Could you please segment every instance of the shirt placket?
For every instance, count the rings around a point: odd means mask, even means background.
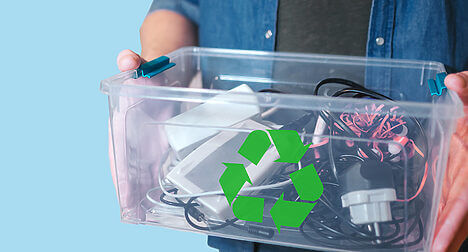
[[[392,58],[392,43],[395,19],[395,0],[374,0],[372,5],[370,19],[367,44],[367,56],[375,58]],[[369,65],[366,68],[366,86],[380,91],[388,95],[390,94],[391,84],[391,69],[383,67]]]
[[[274,51],[275,47],[276,33],[277,12],[278,4],[278,0],[265,0],[263,8],[264,9],[262,13],[263,19],[262,21],[263,25],[260,31],[263,39],[262,40],[263,50],[268,51]]]

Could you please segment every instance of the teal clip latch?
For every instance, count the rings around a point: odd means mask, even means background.
[[[162,56],[146,63],[142,64],[137,70],[137,78],[142,77],[150,78],[176,65],[174,64],[176,63],[170,63],[170,59],[166,56]]]
[[[445,77],[448,75],[444,72],[442,73],[438,73],[436,76],[435,81],[434,79],[430,79],[428,80],[428,84],[431,95],[431,96],[435,95],[439,96],[442,94],[442,90],[445,89],[446,89],[446,87],[444,83]]]

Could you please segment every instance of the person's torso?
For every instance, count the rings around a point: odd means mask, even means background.
[[[374,0],[370,11],[366,44],[366,56],[375,57],[427,60],[439,61],[457,70],[461,70],[468,66],[466,50],[462,42],[466,40],[468,32],[459,30],[455,32],[456,28],[468,23],[463,13],[468,4],[462,1],[422,0],[403,1],[381,0]],[[279,4],[277,0],[249,1],[251,0],[234,1],[199,0],[199,40],[200,46],[211,47],[271,51],[275,50],[277,36],[282,33],[278,29],[278,12]],[[312,0],[309,9],[311,14],[321,11],[318,0],[315,7]],[[326,51],[318,51],[310,50],[306,52],[327,53]],[[346,54],[346,52],[336,52],[338,54]],[[320,33],[314,33],[315,37]],[[336,51],[328,51],[332,54]],[[347,18],[343,18],[344,23]],[[297,27],[301,29],[305,27]]]

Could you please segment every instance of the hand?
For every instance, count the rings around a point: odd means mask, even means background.
[[[114,139],[111,135],[111,121],[109,121],[109,153],[111,173],[114,185],[119,198],[120,207],[125,211],[134,207],[140,199],[135,198],[138,194],[134,192],[137,185],[134,183],[139,183],[140,190],[146,190],[153,185],[156,180],[150,176],[141,175],[146,179],[141,179],[137,181],[130,179],[127,169],[124,146],[129,142],[125,138],[125,113],[114,113],[113,122]],[[117,65],[120,71],[129,71],[137,68],[143,63],[147,62],[146,59],[150,60],[159,57],[160,53],[144,54],[147,56],[141,56],[130,50],[124,50],[117,56]],[[159,153],[166,143],[162,140],[150,139],[146,143],[142,143],[141,147],[146,150],[150,150],[154,153]],[[134,79],[130,78],[122,82],[126,84],[153,85],[160,85],[157,80],[145,78]],[[120,108],[127,109],[140,98],[132,98],[128,97],[123,99],[119,100]],[[169,109],[158,109],[158,114],[153,118],[161,118],[166,121]],[[114,146],[112,140],[119,147],[114,150]],[[118,184],[116,173],[119,172],[119,179]],[[157,170],[150,173],[157,174]],[[158,135],[155,133],[153,137]]]
[[[433,246],[433,251],[457,251],[463,242],[468,236],[468,115],[468,71],[448,75],[445,80],[446,86],[457,93],[465,106],[465,117],[460,119],[457,125],[457,128],[451,140],[448,164],[444,179],[442,195],[439,210],[434,243]]]
[[[142,62],[143,61],[139,55],[134,52],[130,50],[127,49],[120,52],[117,58],[117,65],[120,71],[127,71],[135,69],[139,67]],[[113,181],[116,188],[116,192],[118,192],[117,187],[115,169],[115,165],[113,155],[114,150],[113,149],[110,122],[109,120],[109,155],[111,172]]]
[[[142,50],[140,56],[131,50],[124,50],[117,56],[117,64],[120,71],[128,71],[138,68],[141,64],[166,54],[184,46],[192,46],[197,44],[197,32],[196,25],[184,16],[172,11],[166,10],[158,10],[147,15],[140,29],[140,38]],[[145,174],[140,174],[141,178],[130,177],[126,164],[125,147],[128,142],[126,138],[125,112],[137,98],[127,97],[120,97],[118,103],[122,113],[113,113],[112,121],[113,139],[109,131],[109,153],[112,177],[118,194],[121,211],[122,216],[136,207],[141,199],[135,198],[145,193],[148,189],[152,187],[157,179]],[[159,136],[153,133],[145,144],[140,147],[154,155],[166,147],[164,142],[159,139],[152,139]],[[157,80],[145,78],[133,79],[124,80],[124,84],[129,84],[136,83],[140,85],[158,85]],[[152,119],[157,120],[165,120],[174,115],[169,106],[167,110],[155,110],[158,114]],[[116,178],[116,165],[119,175],[118,184]],[[157,174],[157,167],[155,166],[152,174]],[[116,149],[114,154],[113,148],[115,143]],[[141,193],[134,193],[139,189]],[[157,159],[154,163],[159,163]],[[155,103],[151,103],[156,107]]]
[[[117,64],[120,71],[126,71],[135,69],[139,67],[143,60],[142,59],[139,55],[134,52],[130,50],[127,49],[120,52],[117,58]]]

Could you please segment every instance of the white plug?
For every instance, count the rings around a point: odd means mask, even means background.
[[[178,190],[178,194],[196,194],[223,190],[218,181],[226,168],[222,163],[239,163],[244,165],[251,181],[252,185],[246,181],[242,189],[244,189],[262,184],[280,168],[282,163],[274,162],[280,157],[274,145],[270,147],[257,165],[251,163],[237,152],[240,147],[247,137],[249,132],[230,130],[221,132],[204,143],[190,154],[173,168],[166,177]],[[195,200],[200,204],[204,213],[208,215],[207,217],[220,220],[225,220],[235,217],[224,195],[210,195],[208,196],[199,197]],[[247,120],[231,127],[236,128],[254,130],[266,130],[270,128],[251,120]]]
[[[166,121],[164,126],[169,144],[176,153],[178,158],[182,159],[208,138],[219,132],[215,127],[228,127],[252,117],[260,112],[259,106],[254,104],[258,102],[255,96],[246,96],[244,101],[251,104],[236,104],[225,102],[236,93],[253,93],[252,89],[247,84],[242,84],[235,88],[230,90],[225,94],[221,94],[186,112],[178,115]]]
[[[381,222],[391,221],[392,217],[390,205],[390,202],[396,200],[396,194],[395,189],[389,188],[382,188],[384,189],[363,190],[350,192],[341,196],[343,207],[349,207],[352,222],[356,224],[365,224]]]

